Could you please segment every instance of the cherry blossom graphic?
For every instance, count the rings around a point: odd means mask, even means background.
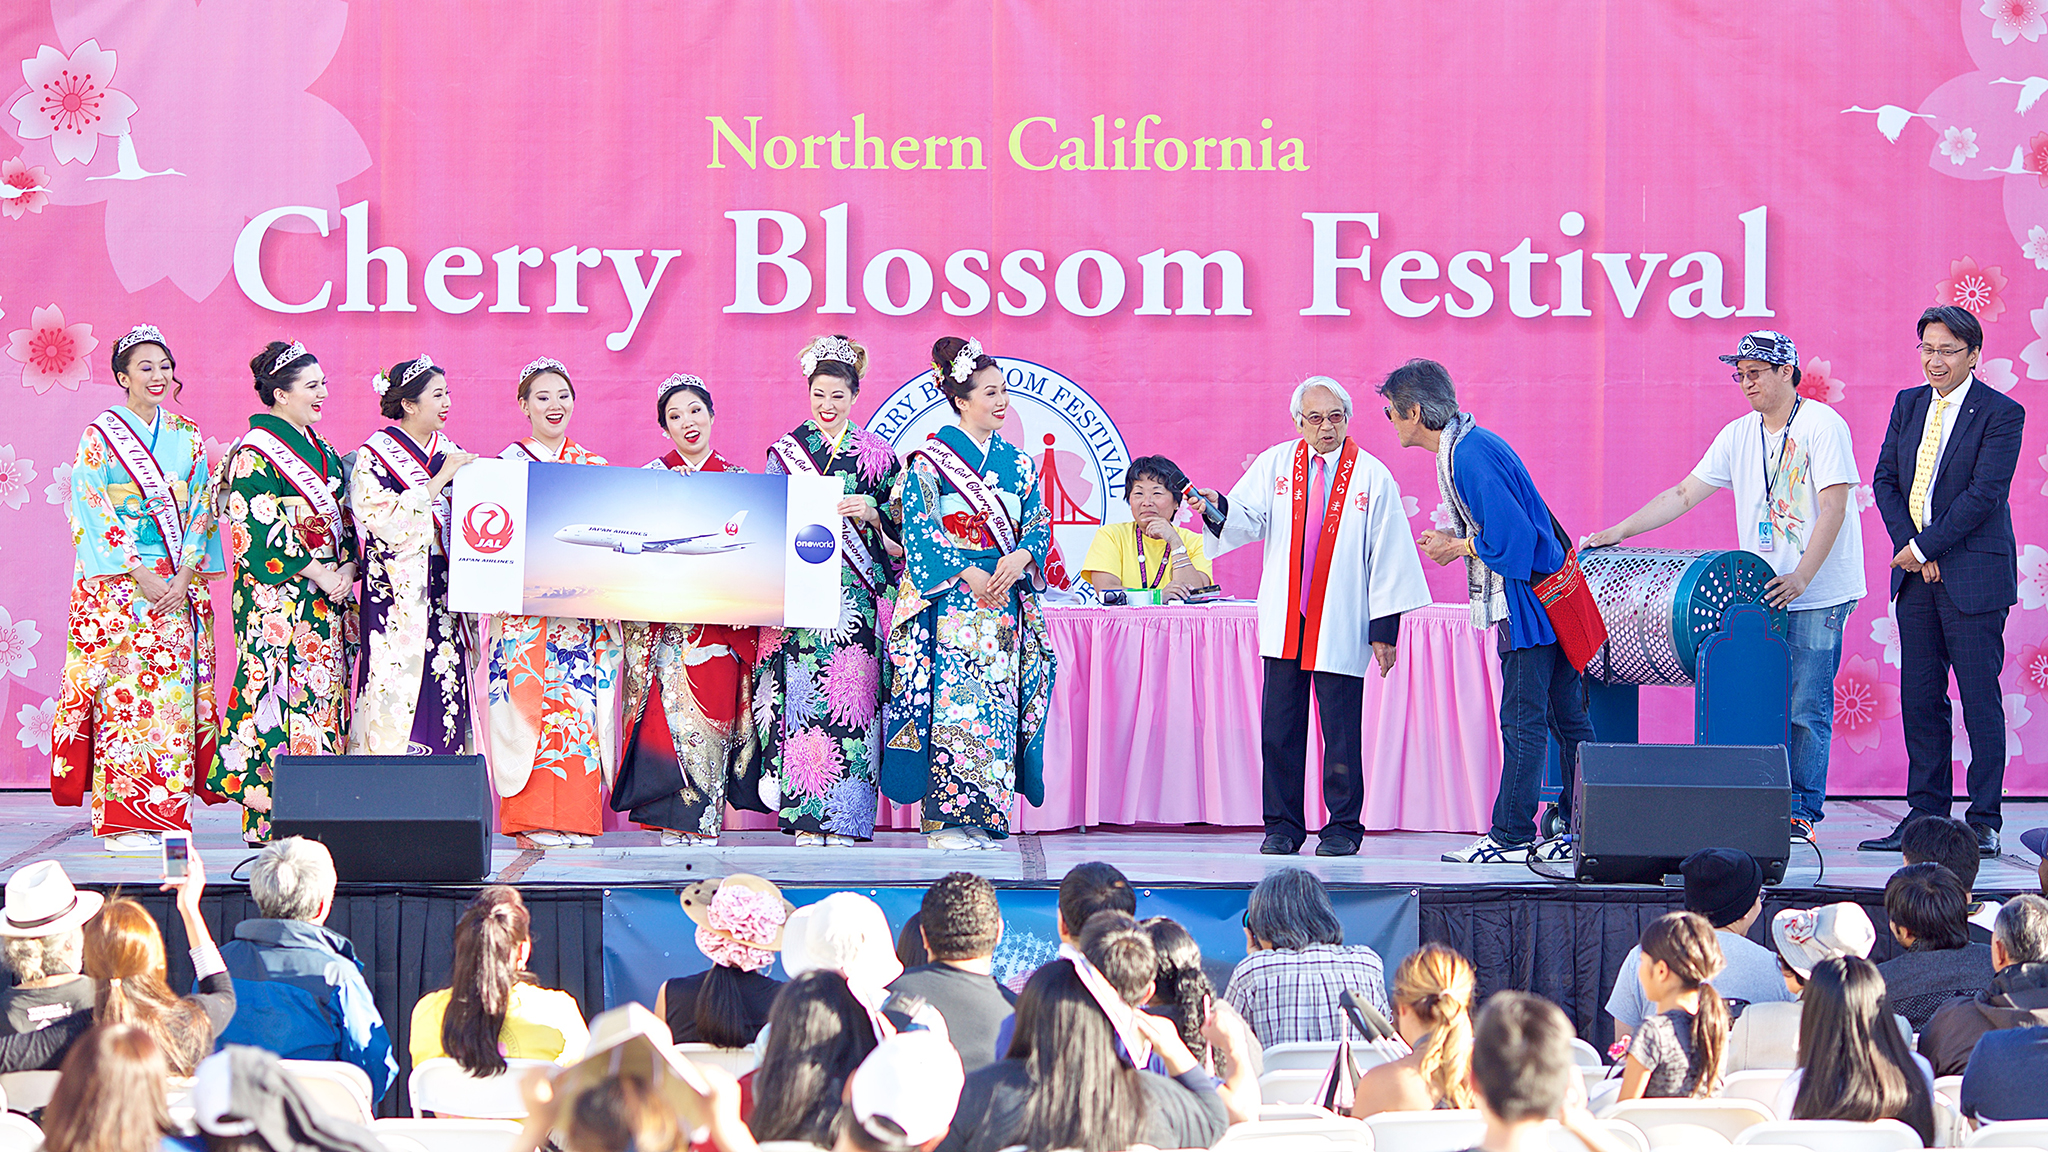
[[[2009,357],[1981,361],[1976,372],[1976,377],[2002,393],[2009,392],[2018,382],[2018,377],[2013,368],[2013,362]]]
[[[1853,656],[1847,660],[1836,681],[1834,727],[1836,735],[1845,742],[1851,751],[1861,753],[1874,749],[1880,744],[1880,731],[1885,721],[1900,714],[1899,691],[1895,678],[1883,671],[1877,662],[1861,656]]]
[[[48,139],[59,164],[90,164],[96,157],[100,135],[123,136],[129,133],[129,119],[137,110],[136,102],[123,92],[109,87],[116,70],[116,52],[101,48],[97,39],[88,39],[68,56],[54,47],[42,45],[34,58],[22,61],[22,73],[30,91],[13,102],[9,112],[18,122],[17,138],[24,142]]]
[[[44,167],[39,165],[30,166],[17,156],[0,163],[0,213],[11,219],[19,219],[29,212],[40,214],[49,201],[47,190],[49,178]]]
[[[52,753],[54,720],[57,701],[53,698],[47,698],[39,704],[23,704],[15,715],[19,726],[16,737],[23,750],[33,748],[43,755],[48,756]]]
[[[2048,31],[2048,21],[2044,21],[2043,12],[2048,6],[2041,0],[1984,0],[1979,12],[1992,19],[1992,35],[2005,44],[2013,44],[2017,38],[2023,37],[2030,43],[2038,40],[2043,33]]]
[[[73,469],[73,463],[68,461],[57,464],[53,470],[51,480],[44,490],[46,503],[52,505],[63,505],[69,501],[71,494],[71,476]]]
[[[1937,146],[1943,155],[1947,156],[1952,164],[1960,166],[1967,160],[1975,157],[1979,152],[1975,129],[1951,126],[1944,131],[1942,140]]]
[[[1440,531],[1451,531],[1455,525],[1456,519],[1455,514],[1447,503],[1440,502],[1432,511],[1431,518],[1433,527]]]
[[[2023,746],[2020,731],[2032,718],[2032,710],[2028,707],[2026,695],[2019,693],[2007,693],[2001,696],[2006,730],[2005,735],[2006,762],[2010,764],[2012,760],[2022,754]],[[1973,758],[1966,728],[1963,710],[1956,706],[1952,710],[1952,760],[1968,767]]]
[[[1812,357],[1803,365],[1798,393],[1804,397],[1831,404],[1840,402],[1844,397],[1845,382],[1833,376],[1830,361]]]
[[[1419,512],[1419,500],[1411,495],[1403,495],[1401,499],[1405,517],[1413,519]]]
[[[2048,641],[2043,643],[2022,646],[2016,656],[2019,684],[2026,693],[2048,699]]]
[[[2008,282],[1999,265],[1980,268],[1973,257],[1966,255],[1952,262],[1950,276],[1935,285],[1936,304],[1964,307],[1986,323],[1993,321],[2006,310],[2000,294]]]
[[[2026,239],[2022,246],[2022,254],[2034,262],[2037,268],[2048,270],[2048,229],[2038,225],[2033,225],[2028,228]]]
[[[2026,365],[2028,379],[2039,380],[2048,379],[2048,301],[2044,301],[2043,307],[2029,311],[2029,318],[2037,338],[2022,349],[2020,359]]]
[[[24,365],[22,384],[40,395],[59,384],[72,391],[90,376],[88,357],[100,344],[89,323],[66,324],[61,308],[54,304],[33,309],[31,327],[15,330],[9,334],[8,356]]]
[[[2048,133],[2036,133],[2028,141],[2024,148],[2024,154],[2016,153],[2017,166],[2020,170],[2035,175],[2042,187],[2048,188]]]
[[[1882,658],[1884,663],[1896,668],[1902,667],[1901,642],[1893,605],[1888,602],[1886,615],[1873,620],[1870,631],[1871,639],[1882,646]]]
[[[14,621],[6,608],[0,605],[0,676],[24,677],[36,668],[37,662],[33,649],[41,638],[35,620]]]
[[[2019,592],[2021,607],[2025,609],[2048,607],[2048,550],[2036,544],[2026,544],[2022,548],[2018,561],[2019,577]]]
[[[27,499],[30,485],[37,475],[32,460],[17,457],[13,445],[0,445],[0,503],[12,509],[20,509]]]
[[[2048,452],[2044,452],[2042,456],[2036,460],[2044,470],[2048,472]],[[2048,495],[2048,481],[2044,481],[2041,490],[2042,495]]]
[[[1859,514],[1870,510],[1875,506],[1874,491],[1872,485],[1857,485],[1851,488],[1851,497]]]
[[[59,206],[105,203],[105,233],[112,269],[131,294],[167,278],[194,301],[206,299],[229,273],[235,240],[247,220],[277,205],[302,205],[339,213],[337,186],[367,169],[371,158],[360,134],[336,108],[307,91],[333,61],[349,16],[343,0],[212,0],[151,6],[143,36],[131,9],[87,0],[50,0],[57,42],[65,47],[102,44],[120,48],[120,87],[139,109],[119,130],[102,121],[99,132],[123,134],[118,146],[104,149],[86,165],[53,166],[49,200]],[[54,144],[16,132],[30,163],[55,161]],[[286,231],[316,231],[311,221],[289,217],[277,226]]]

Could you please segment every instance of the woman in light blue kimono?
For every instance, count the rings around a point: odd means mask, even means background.
[[[890,689],[884,724],[883,792],[898,804],[922,801],[922,824],[932,848],[994,850],[1009,833],[1008,814],[1017,791],[1035,806],[1043,801],[1042,736],[1056,665],[1035,591],[1043,587],[1042,567],[1051,542],[1050,520],[1030,457],[999,435],[1009,410],[1004,372],[974,341],[946,336],[933,347],[933,377],[959,419],[910,452],[896,493],[906,563],[888,642]]]

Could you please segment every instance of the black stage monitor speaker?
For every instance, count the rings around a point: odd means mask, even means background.
[[[1767,882],[1782,882],[1790,848],[1790,791],[1787,755],[1783,745],[1601,744],[1582,744],[1573,808],[1575,875],[1581,881],[1658,883],[1694,851],[1712,846],[1747,850],[1763,867]]]
[[[275,837],[301,836],[323,842],[332,854],[339,880],[349,882],[477,883],[489,875],[492,791],[483,756],[286,756],[279,756],[274,769],[272,830]]]

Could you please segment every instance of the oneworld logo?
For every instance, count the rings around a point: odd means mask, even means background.
[[[510,545],[514,534],[514,521],[509,511],[500,504],[489,502],[481,502],[474,505],[465,513],[462,524],[463,536],[469,547],[477,553],[487,555],[500,552]]]
[[[793,546],[799,558],[808,563],[816,565],[828,562],[836,554],[837,540],[833,532],[823,524],[811,524],[798,529],[793,538]]]

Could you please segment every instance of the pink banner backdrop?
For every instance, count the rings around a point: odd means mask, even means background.
[[[493,453],[524,428],[511,394],[516,367],[542,353],[568,362],[579,387],[578,439],[634,465],[662,451],[649,388],[673,370],[701,374],[718,394],[718,447],[748,462],[807,413],[795,356],[816,332],[851,333],[873,353],[859,415],[893,436],[911,434],[932,405],[913,385],[936,335],[975,334],[1012,369],[1019,439],[1046,462],[1068,558],[1119,501],[1128,457],[1165,451],[1202,483],[1227,487],[1254,452],[1293,435],[1285,401],[1301,376],[1327,372],[1354,386],[1354,436],[1395,470],[1418,532],[1438,514],[1430,458],[1397,449],[1368,383],[1417,354],[1447,363],[1470,410],[1511,439],[1573,532],[1609,525],[1682,476],[1744,401],[1714,357],[1757,326],[1786,330],[1801,347],[1808,394],[1837,406],[1855,432],[1871,596],[1849,623],[1831,781],[1839,792],[1900,793],[1896,634],[1884,605],[1886,547],[1866,484],[1895,391],[1919,380],[1911,321],[1935,301],[1969,306],[1986,323],[1985,381],[2033,407],[2048,387],[2048,25],[2041,0],[1462,6],[1407,0],[1379,4],[798,2],[682,6],[523,2],[417,5],[375,0],[56,0],[6,6],[0,57],[21,74],[0,113],[0,784],[43,782],[63,647],[70,547],[62,504],[80,427],[116,397],[107,361],[113,339],[137,321],[161,326],[178,355],[182,410],[225,443],[256,405],[245,363],[270,338],[304,339],[339,384],[322,430],[346,450],[377,427],[370,374],[423,350],[452,369],[455,439]],[[2048,790],[2048,420],[2036,413],[2012,490],[2023,593],[2007,628],[2011,790]],[[1724,495],[1644,543],[1728,546],[1733,517]],[[1688,700],[1663,691],[1649,704],[1648,735],[1682,738]],[[1231,556],[1219,566],[1226,587],[1249,592],[1257,560]],[[1431,573],[1438,600],[1457,598],[1453,571]]]

